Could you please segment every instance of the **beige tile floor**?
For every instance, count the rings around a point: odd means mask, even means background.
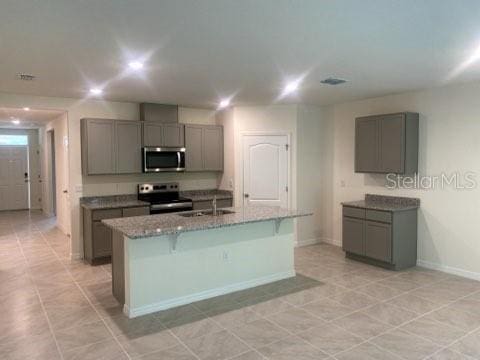
[[[111,295],[111,274],[109,265],[92,267],[81,262],[69,260],[68,239],[55,227],[53,221],[36,212],[0,212],[0,359],[126,359],[199,360],[234,359],[238,360],[273,359],[285,360],[328,359],[346,360],[379,359],[480,359],[480,283],[438,272],[417,268],[402,272],[392,272],[347,260],[339,248],[323,244],[296,249],[297,278],[287,280],[130,320],[122,315],[120,306]]]

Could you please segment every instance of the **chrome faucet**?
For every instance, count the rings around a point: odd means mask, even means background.
[[[213,216],[217,216],[217,198],[215,194],[212,201],[212,214]]]

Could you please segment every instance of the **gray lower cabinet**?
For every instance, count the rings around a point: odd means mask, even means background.
[[[186,168],[186,171],[223,171],[223,127],[214,125],[185,125]]]
[[[361,219],[350,218],[345,216],[343,219],[343,248],[344,250],[354,254],[363,255],[365,254],[365,221]]]
[[[411,267],[416,265],[417,255],[417,209],[393,212],[354,208],[345,206],[343,208],[343,248],[348,257],[396,270],[400,270],[406,268]]]
[[[212,200],[207,200],[203,201],[193,201],[193,210],[201,210],[212,209]],[[233,205],[233,200],[231,199],[221,199],[217,200],[217,208],[221,208],[232,207]]]
[[[367,220],[364,222],[365,230],[365,256],[378,260],[386,262],[392,262],[392,240],[391,236],[392,232],[392,228],[391,224],[386,224]]]
[[[100,221],[104,219],[108,219],[135,216],[149,215],[149,206],[142,206],[140,207],[118,209],[106,209],[92,210],[84,208],[83,211],[83,228],[84,256],[85,260],[92,264],[106,263],[109,260],[112,252],[112,231]]]
[[[150,147],[154,146],[159,147],[163,146],[166,147],[185,147],[185,127],[183,124],[167,123],[164,124],[155,122],[143,122],[143,146]]]
[[[369,116],[357,118],[355,122],[355,172],[360,173],[383,173],[412,174],[417,172],[418,168],[418,148],[419,126],[419,114],[406,112],[391,114]]]
[[[141,152],[142,140],[141,123],[138,121],[118,120],[112,119],[86,119],[81,119],[81,137],[82,171],[83,175],[118,174],[137,173],[141,173]]]

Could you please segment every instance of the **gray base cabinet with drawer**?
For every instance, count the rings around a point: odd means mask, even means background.
[[[381,211],[343,206],[343,249],[348,257],[395,270],[399,270],[414,266],[416,265],[417,257],[417,209],[402,211]]]
[[[83,230],[84,252],[84,259],[93,265],[109,262],[112,251],[112,231],[100,221],[104,219],[109,219],[134,216],[149,215],[150,211],[149,206],[142,206],[140,207],[114,209],[103,209],[93,210],[85,208],[83,210]]]

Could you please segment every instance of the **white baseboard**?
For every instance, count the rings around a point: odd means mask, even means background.
[[[311,238],[313,239],[308,239],[299,241],[295,241],[294,244],[295,247],[299,247],[311,245],[317,244],[321,242],[321,239],[317,238]]]
[[[295,270],[292,270],[263,277],[218,288],[212,289],[205,291],[160,302],[131,309],[125,303],[123,310],[124,314],[131,318],[179,306],[214,297],[258,286],[296,276]]]
[[[480,281],[480,273],[470,271],[444,265],[423,260],[417,260],[417,265],[423,267],[434,270],[436,270],[455,275],[471,279]]]
[[[78,260],[83,259],[83,257],[81,253],[71,253],[70,256],[71,260]]]
[[[321,238],[321,242],[332,245],[340,247],[342,247],[342,241],[328,238]]]

